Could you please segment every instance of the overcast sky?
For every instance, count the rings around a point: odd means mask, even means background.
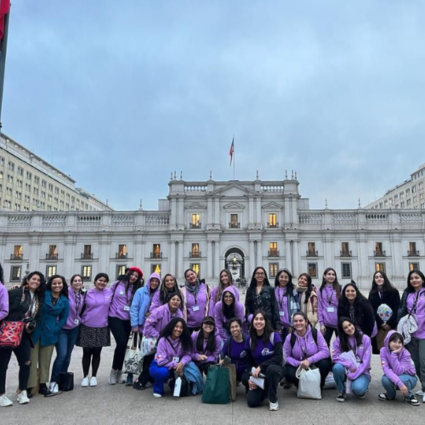
[[[115,209],[136,210],[142,197],[144,209],[157,209],[157,199],[166,197],[171,170],[189,181],[207,180],[211,169],[215,180],[231,180],[233,176],[229,161],[229,147],[235,135],[236,180],[253,180],[257,169],[261,180],[284,180],[284,169],[297,171],[301,196],[310,198],[311,208],[323,208],[327,197],[329,208],[356,208],[360,197],[363,206],[383,195],[386,190],[405,179],[425,161],[425,4],[424,0],[289,1],[243,0],[237,1],[51,0],[14,0],[11,13],[2,123],[5,133],[71,176],[82,187],[109,203]]]

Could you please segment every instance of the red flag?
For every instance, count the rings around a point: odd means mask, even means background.
[[[10,5],[10,0],[0,0],[0,42],[3,37],[4,33],[4,26],[5,16],[8,12],[9,14],[11,3]]]
[[[232,143],[230,147],[229,153],[230,157],[230,166],[232,163],[233,156],[234,150],[234,136],[232,142]]]

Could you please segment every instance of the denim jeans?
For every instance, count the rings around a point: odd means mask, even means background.
[[[153,389],[153,393],[164,395],[164,384],[169,378],[174,379],[174,370],[170,370],[163,366],[158,366],[155,360],[151,364],[149,370],[150,374],[154,380]]]
[[[51,382],[58,382],[59,378],[59,374],[62,372],[67,372],[70,363],[71,357],[72,352],[78,338],[79,332],[79,328],[78,326],[73,329],[61,329],[56,346],[57,356],[54,363],[52,370]]]
[[[354,379],[351,383],[351,390],[352,394],[359,397],[364,395],[367,391],[370,383],[371,378],[365,374],[361,374],[358,378]],[[333,367],[332,372],[339,392],[345,392],[346,371],[344,365],[337,363]]]
[[[394,399],[396,396],[396,389],[399,387],[395,384],[384,374],[381,380],[383,386],[387,393],[387,397],[390,399]],[[399,378],[408,389],[409,391],[409,395],[413,395],[412,391],[415,387],[418,380],[416,376],[412,376],[407,374],[399,375]]]

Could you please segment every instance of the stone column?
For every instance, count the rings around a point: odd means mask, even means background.
[[[206,278],[212,278],[213,276],[213,260],[212,245],[212,241],[207,241],[207,258],[206,256],[207,264],[207,271]]]
[[[176,245],[175,241],[171,240],[170,243],[170,247],[169,266],[169,273],[175,276],[176,276]]]

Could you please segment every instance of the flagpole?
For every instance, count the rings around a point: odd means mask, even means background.
[[[235,156],[234,143],[233,145],[233,180],[236,180],[235,175]],[[233,136],[233,144],[234,142],[234,134]]]
[[[5,73],[6,55],[7,51],[8,29],[9,23],[10,7],[8,13],[4,17],[4,28],[3,37],[1,41],[0,62],[0,131],[1,133],[2,123],[1,119],[2,113],[2,107],[3,99],[4,85]],[[1,2],[6,0],[0,0]]]

